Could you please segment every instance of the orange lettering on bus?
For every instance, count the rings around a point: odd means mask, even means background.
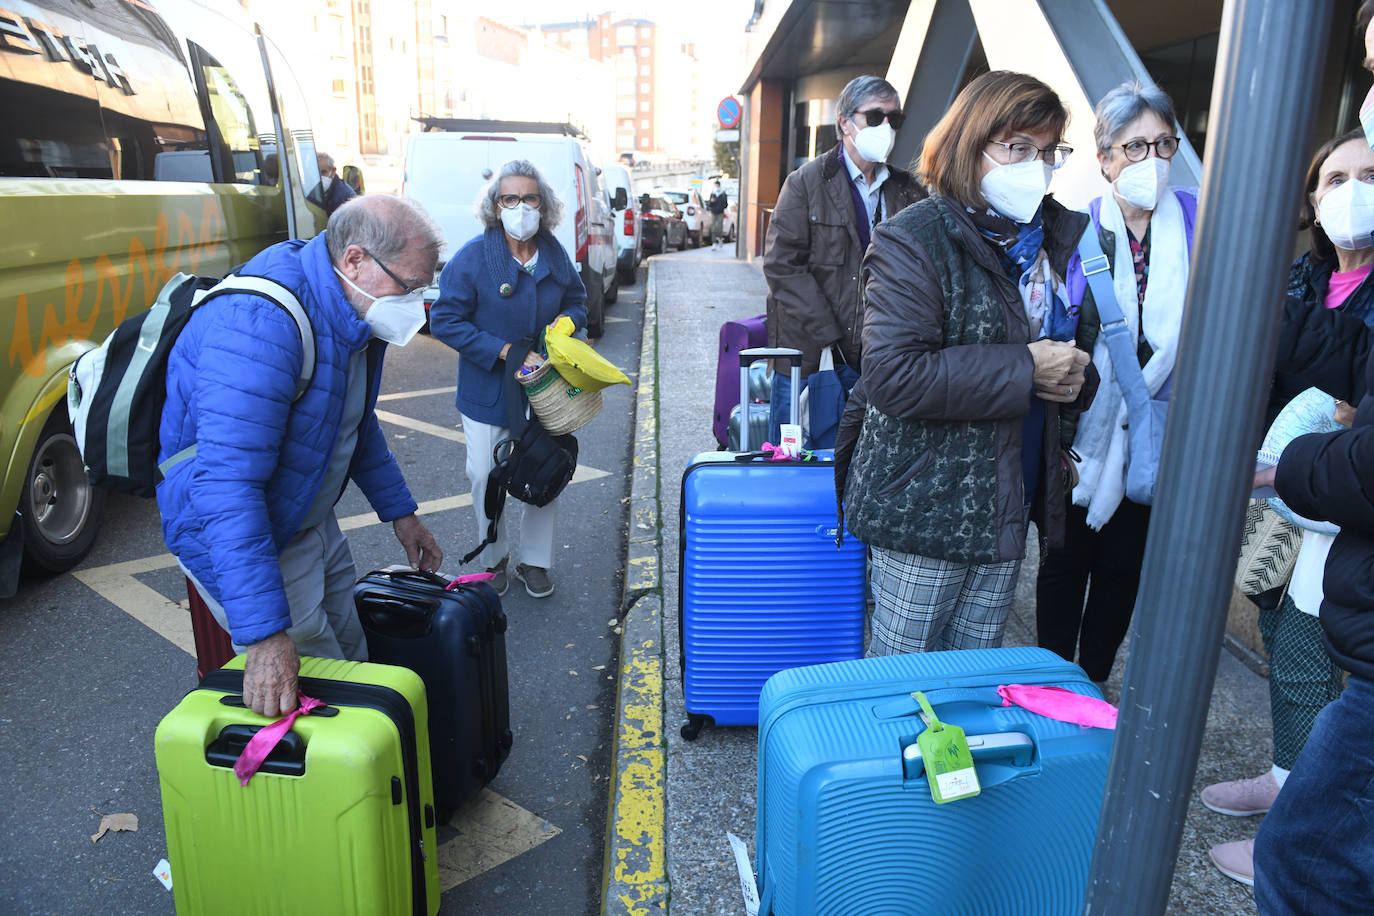
[[[10,365],[20,364],[25,374],[40,379],[47,370],[47,352],[72,340],[91,340],[101,316],[106,313],[105,296],[108,290],[111,326],[118,326],[130,312],[136,283],[140,278],[147,301],[142,306],[150,305],[158,290],[182,268],[194,273],[224,244],[223,221],[217,198],[205,198],[198,228],[184,210],[177,213],[177,244],[169,247],[170,225],[166,213],[159,213],[154,229],[154,245],[150,251],[137,235],[129,239],[127,266],[122,274],[108,255],[102,252],[92,263],[94,279],[90,312],[83,316],[80,307],[86,296],[86,270],[79,259],[71,259],[65,269],[63,314],[60,320],[53,302],[44,303],[41,331],[35,346],[28,294],[20,293],[17,299],[17,312],[9,353]]]

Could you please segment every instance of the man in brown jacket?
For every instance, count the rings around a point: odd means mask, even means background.
[[[836,131],[841,143],[791,173],[783,185],[767,231],[763,270],[768,284],[767,319],[770,346],[801,349],[803,380],[818,369],[823,348],[832,347],[835,367],[847,393],[861,371],[862,299],[860,289],[860,266],[874,226],[927,195],[906,169],[890,168],[885,162],[903,118],[898,91],[883,78],[868,75],[855,78],[843,89],[836,105]],[[784,366],[773,377],[769,441],[779,442],[779,425],[787,419],[791,382]],[[833,443],[808,443],[812,447],[827,447]]]

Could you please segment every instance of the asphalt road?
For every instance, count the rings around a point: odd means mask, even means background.
[[[24,583],[15,598],[0,600],[0,787],[7,800],[0,813],[0,913],[173,913],[173,898],[152,875],[166,851],[152,737],[157,723],[196,682],[190,646],[183,580],[162,542],[155,502],[112,496],[102,536],[89,557],[71,573]],[[631,388],[607,389],[603,413],[580,432],[580,474],[561,498],[553,597],[536,601],[514,580],[505,600],[514,749],[490,788],[439,830],[443,914],[597,913],[604,842],[618,638],[609,623],[620,613],[634,400]],[[459,420],[453,401],[457,354],[426,335],[389,352],[383,384],[383,425],[423,514],[446,554],[445,572],[458,574],[458,558],[479,541],[468,498]],[[389,525],[382,525],[352,486],[338,505],[359,571],[405,561]],[[634,286],[622,289],[597,349],[636,380],[646,267]],[[93,839],[103,814],[136,814],[139,829]],[[274,876],[244,876],[269,894]]]

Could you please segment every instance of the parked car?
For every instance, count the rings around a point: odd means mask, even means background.
[[[599,338],[603,332],[605,306],[617,299],[619,284],[610,200],[596,155],[582,133],[570,124],[439,118],[418,118],[425,131],[408,137],[401,196],[419,200],[442,228],[446,243],[433,283],[424,293],[427,307],[438,297],[438,273],[459,248],[484,230],[474,213],[475,203],[490,180],[506,162],[519,158],[531,161],[557,193],[564,207],[564,219],[553,233],[575,263],[587,292],[587,334]]]
[[[638,164],[634,153],[630,151],[626,151],[619,153],[618,161],[628,168],[633,168]]]
[[[673,202],[660,195],[648,194],[640,196],[643,239],[643,250],[647,253],[661,253],[674,246],[680,250],[686,247],[687,231],[679,210]]]
[[[700,247],[703,229],[706,225],[707,214],[701,196],[695,188],[678,189],[668,188],[658,188],[653,192],[674,203],[681,212],[686,225],[687,241],[692,247]]]
[[[78,356],[101,343],[121,320],[149,309],[165,281],[178,271],[219,276],[281,239],[310,239],[325,227],[327,216],[307,195],[321,180],[304,97],[277,43],[254,34],[255,25],[237,4],[148,3],[73,3],[68,0],[19,0],[0,13],[0,93],[6,115],[0,122],[0,193],[5,218],[0,229],[0,321],[7,330],[8,356],[0,381],[0,596],[14,594],[21,566],[40,575],[62,572],[82,561],[97,539],[105,508],[105,491],[90,485],[70,424],[66,404],[69,369]]]
[[[631,181],[627,169],[621,165],[609,165],[604,168],[603,175],[611,198],[612,220],[618,253],[617,262],[620,283],[631,285],[635,282],[637,267],[642,259],[643,247],[642,217],[637,206],[634,206]]]

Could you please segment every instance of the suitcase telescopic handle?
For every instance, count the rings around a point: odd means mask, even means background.
[[[429,584],[436,584],[442,587],[447,587],[452,580],[439,573],[410,568],[376,570],[373,574],[378,575],[384,575],[394,580],[417,580]]]
[[[741,350],[739,355],[740,365],[740,452],[746,453],[750,452],[748,413],[749,366],[755,361],[763,359],[787,360],[790,364],[791,385],[789,422],[800,423],[800,373],[803,356],[802,351],[794,348],[774,348],[760,347]]]

